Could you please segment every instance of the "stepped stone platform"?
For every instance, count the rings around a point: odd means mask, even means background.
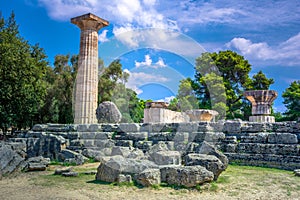
[[[228,157],[229,161],[249,165],[274,167],[284,169],[292,170],[300,168],[300,122],[282,122],[268,123],[248,122],[237,120],[232,121],[206,122],[172,123],[141,123],[119,124],[45,124],[35,125],[32,130],[25,133],[19,134],[17,138],[12,138],[10,142],[19,147],[27,153],[27,157],[41,156],[53,159],[58,159],[60,153],[63,149],[67,149],[79,152],[90,150],[103,150],[110,153],[115,146],[125,147],[131,149],[138,149],[146,153],[154,145],[162,143],[166,145],[168,150],[181,152],[183,154],[196,152],[200,144],[204,141],[214,145]]]

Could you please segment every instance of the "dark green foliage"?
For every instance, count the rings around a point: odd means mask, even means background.
[[[143,115],[143,110],[145,106],[145,102],[139,99],[134,91],[130,89],[125,87],[125,85],[130,75],[122,70],[122,65],[119,60],[115,60],[107,67],[102,67],[101,70],[99,80],[99,95],[98,99],[100,103],[104,101],[111,101],[115,103],[122,114],[122,122],[130,123],[131,122],[141,122]]]
[[[0,15],[0,129],[6,132],[7,128],[12,127],[18,129],[31,127],[34,124],[40,121],[40,116],[39,112],[44,103],[43,101],[46,94],[45,87],[46,89],[46,84],[44,80],[47,69],[47,65],[46,56],[42,48],[37,45],[32,46],[24,39],[20,36],[14,14],[13,12],[7,21]]]
[[[43,108],[42,115],[43,113],[42,120],[43,123],[50,123],[48,122],[57,123],[73,123],[72,103],[73,97],[74,87],[78,66],[78,55],[69,56],[71,55],[55,55],[54,68],[48,68],[46,80],[48,85],[47,90],[47,95],[45,100],[45,104]]]
[[[283,99],[284,97],[284,102],[283,102],[286,106],[287,107],[287,111],[284,113],[286,117],[285,116],[286,120],[297,120],[300,116],[300,81],[298,80],[293,82],[292,82],[288,88],[286,89],[282,95]]]
[[[217,53],[204,53],[196,59],[195,76],[192,86],[199,101],[199,107],[201,108],[214,109],[220,112],[226,112],[226,119],[240,118],[246,121],[251,113],[251,105],[245,98],[243,95],[244,91],[252,89],[268,89],[270,85],[274,83],[274,79],[267,79],[265,75],[261,71],[254,75],[253,80],[249,77],[249,73],[251,70],[251,66],[244,57],[234,52],[229,50],[225,51],[221,51]]]
[[[253,76],[253,79],[251,84],[252,88],[250,89],[259,90],[269,90],[270,85],[274,83],[274,80],[272,78],[268,79],[262,71],[259,71],[258,73]]]

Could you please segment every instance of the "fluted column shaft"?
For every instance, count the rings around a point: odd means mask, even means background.
[[[108,25],[108,22],[92,14],[87,14],[71,19],[72,23],[77,25],[81,29],[80,40],[80,50],[78,64],[78,70],[76,80],[75,102],[74,111],[75,112],[74,119],[74,123],[79,124],[86,124],[97,123],[96,112],[97,107],[98,91],[98,30],[104,26]]]

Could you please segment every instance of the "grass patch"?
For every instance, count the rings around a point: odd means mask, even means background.
[[[159,185],[154,185],[148,188],[139,186],[136,182],[127,183],[108,183],[103,181],[95,180],[95,175],[86,175],[82,172],[91,171],[96,171],[96,164],[87,164],[84,166],[76,166],[72,169],[80,174],[78,177],[63,177],[59,175],[53,175],[54,168],[42,174],[31,177],[31,184],[37,185],[43,187],[54,187],[58,189],[75,190],[84,188],[89,190],[111,192],[121,190],[119,187],[124,187],[127,191],[126,187],[134,187],[131,190],[135,191],[137,189],[153,191],[153,190],[167,191],[167,194],[184,196],[188,193],[198,193],[197,195],[201,193],[209,195],[219,195],[237,198],[243,199],[244,196],[257,194],[257,191],[271,195],[275,193],[281,195],[280,199],[294,199],[300,195],[300,178],[293,175],[291,171],[262,167],[244,166],[230,164],[226,170],[219,176],[218,180],[210,183],[206,183],[202,185],[198,185],[192,188],[188,188],[184,186],[174,184],[170,185],[166,183],[162,183]]]

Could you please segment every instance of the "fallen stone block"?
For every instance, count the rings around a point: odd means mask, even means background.
[[[160,169],[161,175],[161,181],[171,185],[175,184],[176,185],[189,187],[193,187],[206,182],[210,182],[213,181],[214,177],[213,173],[209,171],[204,167],[200,166],[168,166]]]
[[[78,176],[78,172],[65,172],[61,174],[63,175],[61,176],[68,177],[77,177]]]
[[[109,182],[117,182],[120,174],[130,175],[134,175],[139,173],[145,170],[145,169],[158,168],[158,166],[154,163],[150,161],[146,160],[141,160],[125,158],[121,156],[110,156],[112,157],[106,159],[106,161],[100,164],[97,170],[96,179],[97,180],[99,180]]]
[[[206,168],[209,171],[213,172],[214,176],[214,180],[217,180],[219,176],[226,168],[222,162],[215,156],[211,155],[197,154],[189,154],[185,156],[185,165],[188,166],[192,166],[199,165]]]
[[[161,182],[161,174],[159,169],[147,169],[134,176],[134,180],[139,184],[143,186],[147,187],[155,185],[159,185]]]
[[[63,173],[67,173],[72,171],[74,169],[71,167],[65,167],[61,168],[56,168],[54,174],[55,175],[62,175]]]

